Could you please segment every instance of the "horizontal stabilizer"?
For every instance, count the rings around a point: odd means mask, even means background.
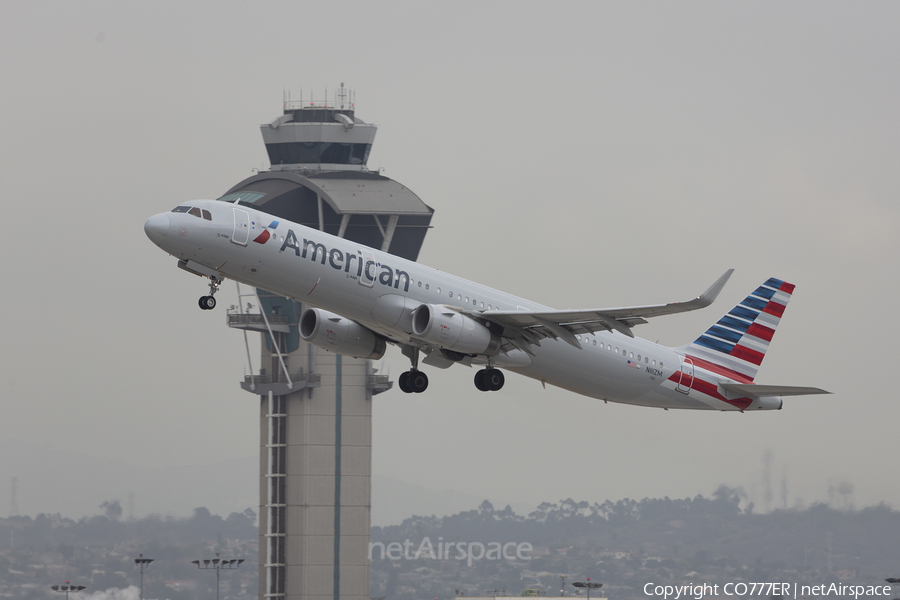
[[[728,383],[720,383],[719,386],[729,392],[737,393],[749,397],[790,396],[832,394],[830,392],[814,387],[771,385],[742,384]]]

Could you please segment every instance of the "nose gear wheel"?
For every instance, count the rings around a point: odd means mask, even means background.
[[[210,294],[206,296],[201,297],[198,302],[199,306],[202,310],[212,310],[216,305],[216,301],[213,295],[218,291],[223,279],[215,276],[209,276],[210,283],[209,284]]]

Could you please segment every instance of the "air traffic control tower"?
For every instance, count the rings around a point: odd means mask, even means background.
[[[228,312],[228,326],[262,334],[260,369],[240,385],[260,398],[260,533],[259,598],[283,598],[287,600],[369,600],[368,544],[370,537],[372,397],[392,387],[386,376],[376,374],[370,360],[340,356],[302,341],[297,330],[302,304],[260,289],[252,313],[240,306]],[[333,103],[285,102],[283,115],[260,128],[272,168],[243,180],[227,191],[223,199],[250,203],[262,211],[415,261],[434,212],[403,185],[366,168],[377,126],[359,120],[343,84]]]

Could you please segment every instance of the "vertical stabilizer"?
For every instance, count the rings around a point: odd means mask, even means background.
[[[692,359],[709,363],[717,372],[730,378],[752,382],[756,375],[795,286],[775,278],[770,278],[730,311],[696,340],[681,349]]]

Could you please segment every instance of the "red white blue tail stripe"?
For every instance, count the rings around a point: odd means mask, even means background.
[[[696,340],[684,348],[688,357],[707,364],[720,374],[734,379],[752,382],[756,375],[795,286],[771,277]]]

